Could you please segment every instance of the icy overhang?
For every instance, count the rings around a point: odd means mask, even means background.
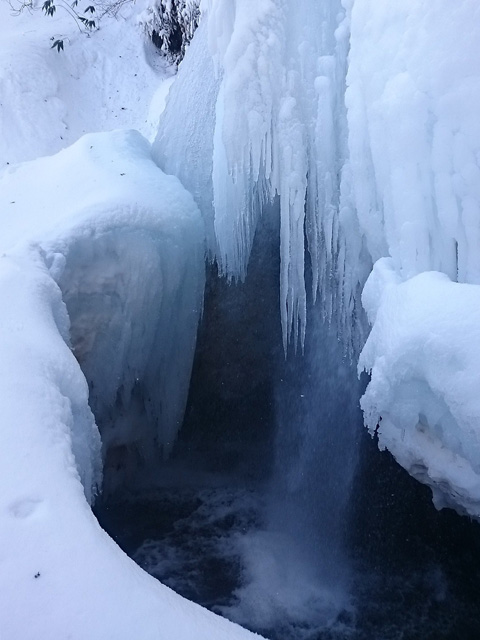
[[[60,286],[69,316],[64,334],[70,332],[71,346],[89,382],[91,407],[104,428],[104,448],[124,445],[130,441],[143,441],[145,456],[156,447],[166,455],[173,444],[184,410],[204,286],[204,257],[203,224],[194,201],[176,179],[163,174],[152,161],[148,142],[138,132],[119,132],[89,135],[59,154],[7,169],[1,180],[1,204],[6,220],[0,248],[16,256],[38,256],[53,279]],[[144,421],[132,427],[131,420],[112,429],[113,412],[128,414],[133,395],[143,405]]]
[[[446,275],[436,272],[425,272],[403,283],[395,274],[391,260],[383,259],[377,262],[364,290],[363,300],[373,327],[359,360],[359,368],[371,372],[371,381],[361,402],[366,424],[372,433],[377,430],[380,448],[387,448],[410,474],[431,487],[435,504],[438,508],[449,507],[478,518],[480,513],[480,379],[478,368],[480,357],[480,286],[451,282]]]

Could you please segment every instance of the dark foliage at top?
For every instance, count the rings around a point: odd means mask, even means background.
[[[177,64],[183,59],[186,48],[190,42],[197,27],[200,17],[199,0],[159,0],[151,11],[150,19],[145,24],[147,31],[156,47],[161,50],[170,61]]]

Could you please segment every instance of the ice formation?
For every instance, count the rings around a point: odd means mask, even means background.
[[[70,343],[90,385],[90,403],[101,426],[104,451],[115,456],[115,465],[127,445],[137,442],[139,457],[145,460],[159,450],[170,451],[183,416],[195,343],[196,329],[202,306],[204,271],[203,225],[194,203],[175,178],[165,176],[151,161],[149,143],[137,132],[119,132],[86,136],[61,154],[6,170],[1,180],[2,209],[15,219],[6,227],[1,242],[3,250],[34,243],[62,292],[70,320]],[[132,429],[134,419],[139,423]]]
[[[373,260],[389,255],[389,262],[380,262],[370,277],[363,298],[373,329],[359,362],[373,375],[362,403],[370,429],[380,417],[379,444],[390,449],[400,463],[416,477],[431,485],[437,505],[449,505],[479,518],[480,444],[480,415],[475,391],[480,378],[474,355],[479,337],[475,319],[478,314],[480,177],[480,123],[475,107],[480,97],[480,76],[477,63],[480,33],[480,6],[470,0],[457,1],[454,8],[446,3],[393,2],[381,10],[370,0],[355,0],[351,12],[351,43],[346,100],[348,112],[350,164],[358,221]]]
[[[310,251],[313,257],[313,292],[331,290],[332,266],[340,250],[338,215],[341,162],[345,152],[345,117],[342,98],[348,42],[348,34],[339,2],[325,2],[319,7],[303,0],[292,11],[284,3],[266,1],[204,3],[205,19],[199,28],[171,93],[154,147],[155,157],[165,171],[176,174],[196,198],[206,221],[209,250],[216,258],[223,274],[236,278],[244,278],[257,222],[264,204],[278,195],[280,199],[281,233],[281,316],[285,347],[290,336],[304,342],[306,314],[306,290],[304,270],[305,229]],[[179,112],[185,114],[185,126],[177,127]]]
[[[320,294],[323,316],[336,325],[341,339],[359,353],[365,339],[360,292],[376,260],[389,256],[393,278],[403,282],[425,271],[441,271],[454,281],[479,284],[478,221],[480,198],[480,127],[475,107],[480,90],[480,78],[476,64],[480,32],[479,7],[473,0],[460,0],[453,8],[444,1],[431,6],[411,0],[380,6],[372,0],[353,0],[296,3],[294,9],[282,1],[242,2],[203,1],[205,17],[172,90],[154,147],[155,158],[167,172],[176,174],[195,197],[206,221],[209,249],[227,276],[244,277],[256,225],[265,202],[279,196],[281,224],[281,315],[285,346],[292,335],[304,342],[306,313],[305,256],[308,248],[313,295]],[[373,390],[384,367],[378,365],[385,353],[371,345],[384,330],[374,330],[361,362],[374,376],[364,403],[369,424],[386,409]],[[420,477],[449,503],[480,517],[480,509],[473,498],[468,508],[445,477],[429,468],[437,463],[425,453],[421,463],[427,470]],[[449,430],[457,434],[471,432],[474,440],[479,429],[457,414]],[[457,439],[441,436],[441,444],[460,460],[463,453]],[[412,471],[402,444],[388,444],[399,461]],[[427,421],[423,430],[438,439],[438,429]],[[185,113],[186,127],[174,127],[181,113]],[[404,303],[420,306],[420,298],[405,297]],[[382,446],[387,445],[384,426],[378,430]],[[371,323],[375,321],[371,305],[367,303]],[[369,290],[380,287],[381,278]]]
[[[63,58],[41,49],[50,27],[33,28],[27,14],[2,40],[0,127],[1,190],[0,285],[1,298],[0,375],[2,430],[2,554],[0,627],[7,638],[158,638],[162,626],[164,637],[189,638],[247,638],[251,635],[180,599],[138,570],[101,531],[87,506],[100,480],[100,439],[90,409],[86,379],[67,345],[72,346],[90,384],[90,398],[114,467],[134,434],[139,460],[152,443],[167,452],[178,428],[187,386],[203,284],[204,237],[225,276],[244,278],[259,216],[279,212],[281,224],[281,317],[285,348],[290,338],[304,345],[309,255],[312,297],[320,297],[322,315],[337,328],[340,340],[360,352],[363,326],[360,292],[372,329],[358,362],[372,377],[362,402],[367,425],[410,473],[432,487],[435,501],[480,518],[480,408],[477,401],[478,363],[480,144],[478,52],[480,39],[480,7],[476,0],[426,2],[417,0],[298,0],[293,8],[283,0],[203,0],[203,17],[174,84],[152,153],[160,168],[180,179],[165,176],[154,163],[149,145],[139,134],[118,132],[85,138],[61,154],[19,166],[12,163],[56,152],[93,128],[111,129],[131,112],[149,134],[154,113],[138,105],[140,92],[154,97],[157,76],[145,60],[145,52],[115,26],[85,43],[76,38]],[[128,427],[140,409],[148,419],[132,431]],[[112,58],[121,39],[127,64]],[[81,93],[84,109],[75,108]]]

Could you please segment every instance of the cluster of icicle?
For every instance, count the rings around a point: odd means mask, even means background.
[[[244,279],[258,220],[267,203],[278,197],[281,222],[280,257],[281,322],[285,349],[290,340],[303,346],[305,336],[307,297],[305,260],[307,247],[311,260],[313,300],[321,292],[324,313],[328,320],[339,307],[353,305],[355,286],[345,286],[350,276],[345,269],[345,244],[340,229],[341,220],[356,219],[347,204],[349,195],[342,196],[341,184],[347,141],[344,99],[348,36],[345,9],[339,0],[321,3],[311,0],[298,0],[295,4],[281,0],[205,0],[201,6],[204,18],[175,85],[162,121],[156,145],[157,160],[164,169],[177,175],[197,199],[206,221],[210,254],[216,258],[221,273],[231,278]],[[186,111],[190,120],[180,122],[179,114]],[[342,316],[351,318],[353,310],[349,307]]]

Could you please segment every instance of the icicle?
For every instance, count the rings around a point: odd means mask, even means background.
[[[293,10],[285,0],[205,0],[202,4],[205,24],[198,29],[194,41],[196,73],[205,73],[204,82],[214,86],[206,106],[204,88],[200,116],[186,141],[174,134],[175,145],[169,143],[178,113],[184,110],[185,94],[189,105],[188,86],[181,76],[189,73],[187,58],[173,88],[157,141],[162,168],[174,171],[192,192],[204,214],[210,251],[216,258],[223,275],[241,279],[245,277],[257,223],[266,204],[278,194],[280,205],[280,312],[285,351],[290,341],[303,347],[306,319],[305,251],[310,250],[313,296],[321,298],[325,319],[339,321],[337,302],[343,297],[337,292],[351,281],[330,275],[344,267],[337,264],[344,237],[339,220],[341,168],[345,161],[346,137],[344,94],[348,28],[342,28],[345,13],[339,0],[299,0]],[[212,138],[212,165],[199,167],[197,149],[200,142],[209,153],[205,130]],[[191,92],[198,90],[199,82],[190,72]]]

